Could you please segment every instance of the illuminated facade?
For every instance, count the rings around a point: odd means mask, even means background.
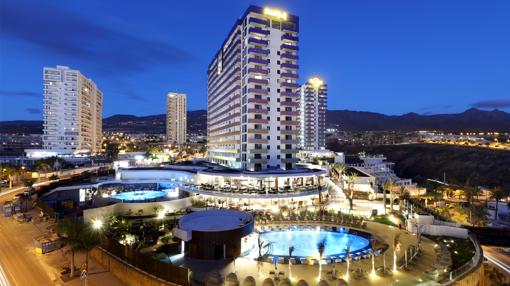
[[[314,76],[299,88],[300,100],[300,135],[299,137],[300,147],[305,150],[316,150],[325,149],[326,114],[327,106],[327,85],[320,79]]]
[[[242,17],[238,19],[209,66],[208,71],[208,105],[207,122],[209,156],[212,162],[235,168],[255,171],[269,169],[293,169],[297,160],[296,155],[298,143],[299,119],[298,67],[297,62],[299,21],[298,17],[276,9],[250,6]]]
[[[103,95],[94,82],[83,75],[77,70],[73,70],[65,66],[58,66],[55,68],[45,67],[43,71],[44,88],[43,133],[43,143],[44,149],[56,152],[60,154],[95,153],[100,151],[102,138],[102,107]]]
[[[187,127],[187,108],[186,95],[181,93],[175,93],[171,92],[167,94],[167,99],[166,106],[167,104],[166,117],[166,135],[167,143],[172,144],[182,144],[186,143]]]

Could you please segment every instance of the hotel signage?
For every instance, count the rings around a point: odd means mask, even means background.
[[[264,14],[278,19],[281,20],[286,21],[288,17],[288,16],[287,12],[286,12],[276,9],[265,7],[263,13],[264,11]]]

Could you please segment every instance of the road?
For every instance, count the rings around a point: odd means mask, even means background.
[[[499,248],[495,247],[491,247],[483,246],[484,257],[488,260],[489,263],[495,266],[503,272],[506,276],[510,278],[510,256],[501,251]]]

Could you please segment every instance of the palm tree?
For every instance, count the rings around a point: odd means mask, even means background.
[[[391,197],[390,195],[391,204],[390,202],[391,207],[391,211],[393,211],[393,194],[392,190],[395,185],[393,181],[392,179],[386,181],[382,184],[383,192],[383,201],[384,213],[386,216],[386,192],[389,191],[390,191]]]
[[[318,274],[319,281],[321,280],[322,264],[322,259],[326,245],[326,241],[325,239],[321,241],[317,244],[317,246],[320,260],[319,261],[319,276]]]
[[[88,224],[82,224],[64,219],[57,222],[57,231],[64,239],[66,243],[70,245],[71,259],[71,270],[70,277],[74,276],[75,261],[74,256],[76,252],[81,251],[85,251],[86,255],[86,261],[85,263],[87,272],[88,272],[89,260],[89,251],[94,247],[99,244],[100,240],[99,231],[94,229]]]
[[[348,197],[349,201],[349,210],[352,211],[353,209],[353,202],[354,188],[354,184],[357,178],[357,174],[353,172],[351,172],[348,176],[347,182],[348,184],[348,189],[349,193]]]
[[[261,269],[262,257],[268,252],[264,253],[263,254],[263,250],[270,247],[271,242],[264,240],[263,240],[261,235],[259,233],[257,241],[258,247],[258,260],[257,258],[258,264],[257,262],[259,269],[259,277],[261,274]]]
[[[495,220],[498,220],[499,201],[503,199],[504,197],[508,196],[507,192],[502,189],[501,187],[497,186],[490,191],[492,192],[491,197],[496,201],[495,212]]]
[[[400,241],[400,234],[396,234],[394,238],[393,245],[393,272],[396,272],[397,268],[397,251],[401,250],[400,249],[401,242]]]
[[[289,246],[288,252],[289,254],[289,279],[292,279],[291,265],[291,261],[292,255],[295,249],[295,247],[293,246]]]
[[[353,243],[349,241],[345,250],[346,254],[346,259],[347,265],[346,274],[344,278],[348,281],[349,280],[350,266],[350,260],[349,262],[350,254],[350,249],[352,244]]]

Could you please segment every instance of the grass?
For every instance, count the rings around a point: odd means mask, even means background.
[[[387,216],[383,215],[373,216],[373,221],[379,223],[392,226],[398,226],[390,220]]]

